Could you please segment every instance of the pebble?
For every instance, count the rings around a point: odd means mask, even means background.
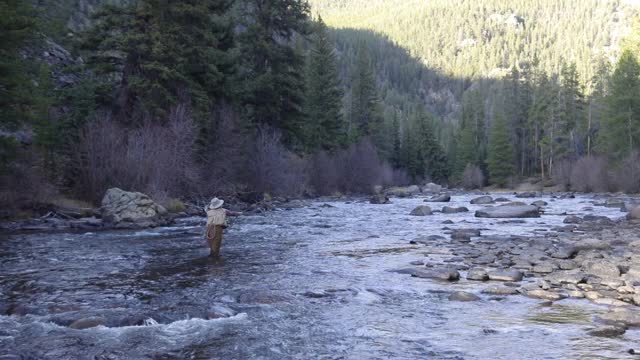
[[[481,298],[476,295],[472,293],[462,291],[458,291],[449,295],[448,299],[450,300],[448,301],[453,301],[468,302],[481,300]]]

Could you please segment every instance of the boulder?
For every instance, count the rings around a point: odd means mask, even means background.
[[[423,200],[426,202],[448,202],[451,200],[451,196],[446,194],[442,194],[442,195],[433,196],[433,197]]]
[[[305,207],[305,203],[303,201],[299,200],[292,200],[290,201],[285,203],[281,205],[282,208],[287,209],[296,209]]]
[[[386,190],[386,194],[389,196],[404,197],[410,197],[420,193],[420,188],[416,185],[410,185],[412,186],[404,187],[393,187]]]
[[[442,213],[447,214],[460,213],[469,211],[469,209],[465,207],[454,207],[446,206],[442,208]]]
[[[536,201],[530,204],[535,206],[542,207],[548,205],[548,203],[547,202],[542,200],[537,200],[539,201]]]
[[[430,206],[422,205],[417,207],[411,211],[410,215],[417,216],[422,216],[431,215],[432,213]]]
[[[587,332],[588,335],[599,337],[617,337],[623,335],[626,331],[626,327],[619,325],[611,325],[607,326],[601,326]]]
[[[473,268],[468,271],[466,278],[467,280],[480,281],[485,281],[489,280],[489,277],[487,273],[484,269],[477,268]]]
[[[117,228],[141,228],[168,225],[171,221],[165,208],[157,204],[146,195],[138,192],[130,192],[124,191],[118,188],[111,188],[106,193],[102,200],[101,207],[102,218],[105,224]]]
[[[619,309],[611,312],[600,315],[596,318],[608,324],[618,325],[619,324],[624,324],[628,326],[636,327],[640,327],[640,312],[634,309],[625,309],[623,310]]]
[[[228,307],[227,307],[223,305],[216,304],[211,306],[210,306],[206,313],[206,315],[207,319],[211,319],[226,318],[236,315],[236,312]]]
[[[373,204],[390,204],[390,200],[389,199],[386,195],[382,194],[376,194],[378,195],[373,195],[370,199],[370,203]]]
[[[509,206],[491,207],[485,208],[481,210],[476,211],[475,216],[482,218],[535,218],[540,217],[540,212],[538,207],[530,205],[525,205],[523,206]]]
[[[105,321],[105,319],[101,317],[87,317],[89,318],[85,318],[79,319],[70,324],[69,327],[73,329],[80,330],[91,328],[99,326],[104,325]]]
[[[499,205],[500,206],[526,206],[527,204],[523,202],[515,201],[513,202],[509,202]]]
[[[438,193],[442,190],[442,186],[438,185],[434,183],[429,183],[423,187],[422,191],[425,192],[434,193]]]
[[[576,284],[583,283],[586,278],[585,274],[579,271],[560,271],[551,274],[545,277],[545,280],[554,285],[572,284]]]
[[[620,275],[620,270],[617,265],[617,264],[611,261],[603,259],[596,259],[594,260],[588,260],[582,263],[582,267],[586,274],[590,275],[594,275],[601,278],[618,278]]]
[[[483,295],[484,294],[495,295],[515,295],[519,294],[519,292],[516,288],[504,286],[493,286],[482,290]]]
[[[457,291],[455,292],[450,294],[448,298],[449,301],[455,301],[466,302],[477,301],[481,299],[481,298],[476,295],[472,293],[461,291]]]
[[[520,193],[516,194],[516,198],[535,198],[537,195],[537,193],[533,192],[522,192],[524,193]]]
[[[493,202],[493,198],[490,196],[480,196],[482,197],[475,198],[470,201],[471,204],[492,204]]]
[[[568,224],[578,224],[582,223],[582,219],[580,217],[573,215],[569,215],[571,216],[567,216],[563,221],[563,223]]]
[[[555,301],[560,300],[566,298],[566,296],[558,293],[540,289],[536,289],[538,290],[531,290],[526,292],[526,296],[533,298],[547,300]]]
[[[518,270],[508,270],[504,271],[492,271],[488,273],[489,280],[499,281],[514,282],[520,282],[523,278],[523,273]]]
[[[424,278],[437,280],[448,281],[455,281],[459,280],[460,276],[459,272],[454,270],[445,269],[441,270],[435,270],[419,269],[413,272],[412,277]]]

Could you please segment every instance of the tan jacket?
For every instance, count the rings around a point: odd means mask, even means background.
[[[221,209],[213,209],[207,210],[207,226],[211,225],[211,224],[215,225],[219,225],[226,226],[227,224],[227,211],[223,208],[219,208]]]

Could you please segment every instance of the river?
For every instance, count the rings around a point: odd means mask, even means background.
[[[616,219],[625,215],[617,209],[592,206],[590,196],[571,199],[535,198],[548,201],[543,217],[514,223],[472,217],[479,205],[468,205],[472,195],[456,195],[449,204],[428,204],[432,205],[467,206],[472,212],[418,217],[407,215],[415,206],[424,204],[422,198],[394,199],[390,205],[372,205],[364,201],[313,202],[307,207],[238,218],[226,232],[220,260],[210,260],[202,234],[203,218],[181,219],[175,226],[137,231],[124,231],[12,234],[0,237],[0,325],[0,359],[613,359],[636,358],[626,352],[640,342],[640,331],[631,329],[618,339],[587,336],[594,315],[608,308],[579,299],[566,299],[549,306],[542,301],[520,296],[496,297],[479,293],[489,284],[464,280],[454,283],[442,283],[390,271],[410,267],[413,260],[446,265],[456,264],[456,249],[443,228],[482,228],[483,237],[533,236],[548,233],[552,227],[562,225],[563,213],[591,213]],[[448,301],[448,295],[457,289],[477,293],[483,300],[466,303]],[[82,330],[68,328],[74,320],[101,317],[104,325]],[[428,245],[409,243],[413,238],[442,234],[445,238]],[[227,317],[211,318],[222,313]]]

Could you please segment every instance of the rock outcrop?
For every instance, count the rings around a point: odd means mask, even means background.
[[[149,196],[138,192],[130,192],[124,191],[118,188],[111,188],[106,193],[101,204],[101,210],[103,221],[109,226],[116,228],[141,228],[161,226],[169,224],[171,220],[166,209],[160,205],[156,204]]]

